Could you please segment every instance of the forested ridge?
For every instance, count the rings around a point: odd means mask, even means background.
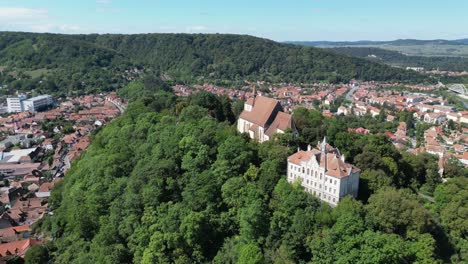
[[[73,165],[63,181],[54,188],[49,202],[54,214],[45,218],[35,226],[35,231],[54,239],[43,247],[56,263],[425,263],[462,262],[467,260],[467,171],[455,165],[450,181],[442,184],[437,174],[437,158],[429,154],[414,155],[399,152],[384,135],[361,135],[347,133],[347,120],[341,117],[325,118],[318,112],[300,108],[294,114],[301,137],[296,137],[291,133],[282,134],[275,140],[260,144],[252,142],[247,136],[238,134],[233,125],[235,118],[229,98],[202,92],[186,98],[176,98],[163,82],[134,82],[119,93],[132,101],[123,116],[111,122],[93,138],[91,145]],[[347,159],[362,170],[358,200],[346,198],[333,209],[304,191],[298,183],[290,184],[286,181],[286,158],[300,146],[315,143],[324,136],[346,155]],[[435,197],[435,204],[417,196],[418,191]]]
[[[142,73],[162,75],[176,83],[202,83],[209,82],[223,84],[243,83],[243,80],[279,82],[308,83],[317,81],[336,82],[345,82],[351,79],[414,82],[432,81],[426,76],[390,67],[380,63],[375,63],[362,59],[341,55],[322,49],[283,44],[268,40],[244,35],[210,34],[170,34],[102,35],[71,35],[5,32],[0,32],[0,85],[8,85],[11,89],[29,91],[35,88],[38,93],[53,93],[59,95],[74,93],[85,93],[114,90],[123,86],[138,76],[126,76],[126,70],[138,68]]]
[[[403,67],[422,67],[426,70],[436,70],[438,69],[442,71],[468,71],[468,58],[462,57],[439,57],[411,56],[405,55],[397,51],[394,51],[371,47],[335,47],[330,49],[338,53],[360,58],[364,58],[371,60],[381,61],[387,64]]]

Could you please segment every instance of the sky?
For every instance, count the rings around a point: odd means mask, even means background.
[[[305,40],[312,41],[325,40],[334,41],[414,39],[453,39],[468,38],[468,0],[282,0],[115,0],[0,0],[0,31],[19,31],[65,33],[69,34],[86,33],[220,33],[246,34],[281,41]]]

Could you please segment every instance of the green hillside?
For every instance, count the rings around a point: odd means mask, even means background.
[[[438,176],[437,157],[427,154],[413,155],[405,152],[400,153],[385,136],[352,134],[347,132],[350,121],[346,117],[324,118],[319,112],[301,108],[294,115],[302,136],[295,137],[287,133],[272,141],[258,145],[235,131],[229,99],[204,92],[178,99],[164,87],[148,86],[137,82],[122,90],[122,94],[137,99],[128,106],[124,115],[113,121],[97,134],[88,150],[75,162],[63,181],[54,188],[49,203],[54,213],[41,221],[34,229],[54,238],[42,248],[57,263],[280,263],[442,263],[450,260],[462,262],[467,259],[464,215],[461,211],[467,200],[465,171],[460,166],[451,170],[457,177],[443,184]],[[304,191],[299,183],[289,184],[286,180],[286,158],[299,146],[316,141],[325,136],[362,170],[358,200],[347,197],[334,209]],[[416,195],[419,190],[434,196],[435,203],[425,203]]]
[[[426,81],[425,76],[361,59],[337,54],[333,52],[311,47],[303,47],[279,43],[264,39],[241,35],[177,34],[102,35],[68,35],[1,32],[0,37],[0,67],[5,68],[0,76],[0,84],[8,84],[11,88],[27,90],[36,89],[57,92],[87,92],[114,89],[125,85],[126,79],[121,75],[130,67],[145,68],[147,72],[163,73],[177,82],[191,83],[208,81],[213,82],[233,82],[246,80],[265,80],[275,82],[303,82],[322,81],[335,82],[346,81],[350,79],[375,80]]]
[[[55,93],[62,94],[72,91],[90,92],[98,90],[112,90],[122,85],[124,81],[120,74],[132,65],[125,56],[107,48],[100,47],[92,43],[87,42],[64,35],[23,33],[10,33],[2,32],[0,36],[0,64],[4,69],[0,77],[0,85],[9,85],[10,88],[28,91],[34,89]]]

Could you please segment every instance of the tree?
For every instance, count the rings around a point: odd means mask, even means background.
[[[393,188],[383,188],[369,198],[366,208],[367,214],[367,219],[370,225],[371,225],[383,232],[404,235],[409,231],[415,231],[420,233],[424,233],[429,231],[432,224],[432,218],[425,208],[418,203],[411,194],[403,190],[397,190]]]
[[[24,259],[26,264],[40,264],[47,263],[49,260],[49,253],[46,247],[42,245],[33,245],[26,253]]]
[[[240,251],[238,263],[241,264],[258,264],[263,263],[263,256],[261,252],[261,249],[255,244],[250,243],[252,244],[248,244],[241,246]]]

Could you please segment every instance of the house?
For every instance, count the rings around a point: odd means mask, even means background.
[[[249,137],[259,142],[269,141],[275,133],[284,133],[287,129],[291,129],[296,133],[296,129],[291,115],[284,113],[283,109],[277,100],[261,96],[256,96],[254,90],[254,96],[248,100],[244,105],[244,110],[241,114],[238,120],[237,128],[240,133],[248,133]]]
[[[447,120],[446,119],[445,114],[439,113],[434,113],[430,112],[432,113],[426,113],[424,116],[424,122],[432,124],[440,124]]]
[[[375,117],[379,115],[381,111],[381,110],[375,107],[371,106],[368,107],[370,114],[371,112],[372,117]]]
[[[468,124],[468,111],[465,111],[461,113],[460,120],[461,123]]]
[[[341,199],[348,195],[357,197],[359,183],[360,169],[350,164],[345,162],[345,156],[340,154],[339,150],[334,148],[326,143],[326,137],[314,150],[309,144],[307,151],[299,150],[288,158],[287,177],[289,183],[299,181],[306,191],[312,194],[332,206],[336,206]]]
[[[4,174],[5,177],[10,178],[18,177],[23,176],[30,174],[34,171],[39,169],[41,165],[40,163],[25,163],[23,164],[0,164],[0,173]]]
[[[448,120],[453,120],[451,121],[458,122],[459,120],[459,115],[456,113],[451,112],[446,115],[446,116]]]
[[[7,243],[4,244],[0,244],[0,257],[5,258],[3,257],[16,256],[24,257],[24,256],[29,248],[34,245],[40,243],[40,241],[32,239],[23,239],[25,240],[21,240]]]
[[[337,115],[344,114],[342,115],[346,115],[350,114],[350,110],[347,107],[341,106],[339,107],[338,107],[337,111]]]
[[[463,153],[459,155],[455,155],[456,158],[459,159],[460,162],[466,166],[468,166],[468,152],[463,152]]]
[[[1,243],[4,243],[11,242],[27,238],[29,237],[31,230],[29,225],[24,225],[22,226],[16,226],[0,229],[0,239]]]
[[[431,154],[436,155],[440,157],[443,157],[445,152],[445,150],[442,146],[434,145],[429,145],[427,146],[426,147],[426,152]]]
[[[351,128],[348,128],[348,132],[352,133],[352,132],[360,134],[370,134],[370,130],[366,129],[362,127],[360,127],[355,129]]]

